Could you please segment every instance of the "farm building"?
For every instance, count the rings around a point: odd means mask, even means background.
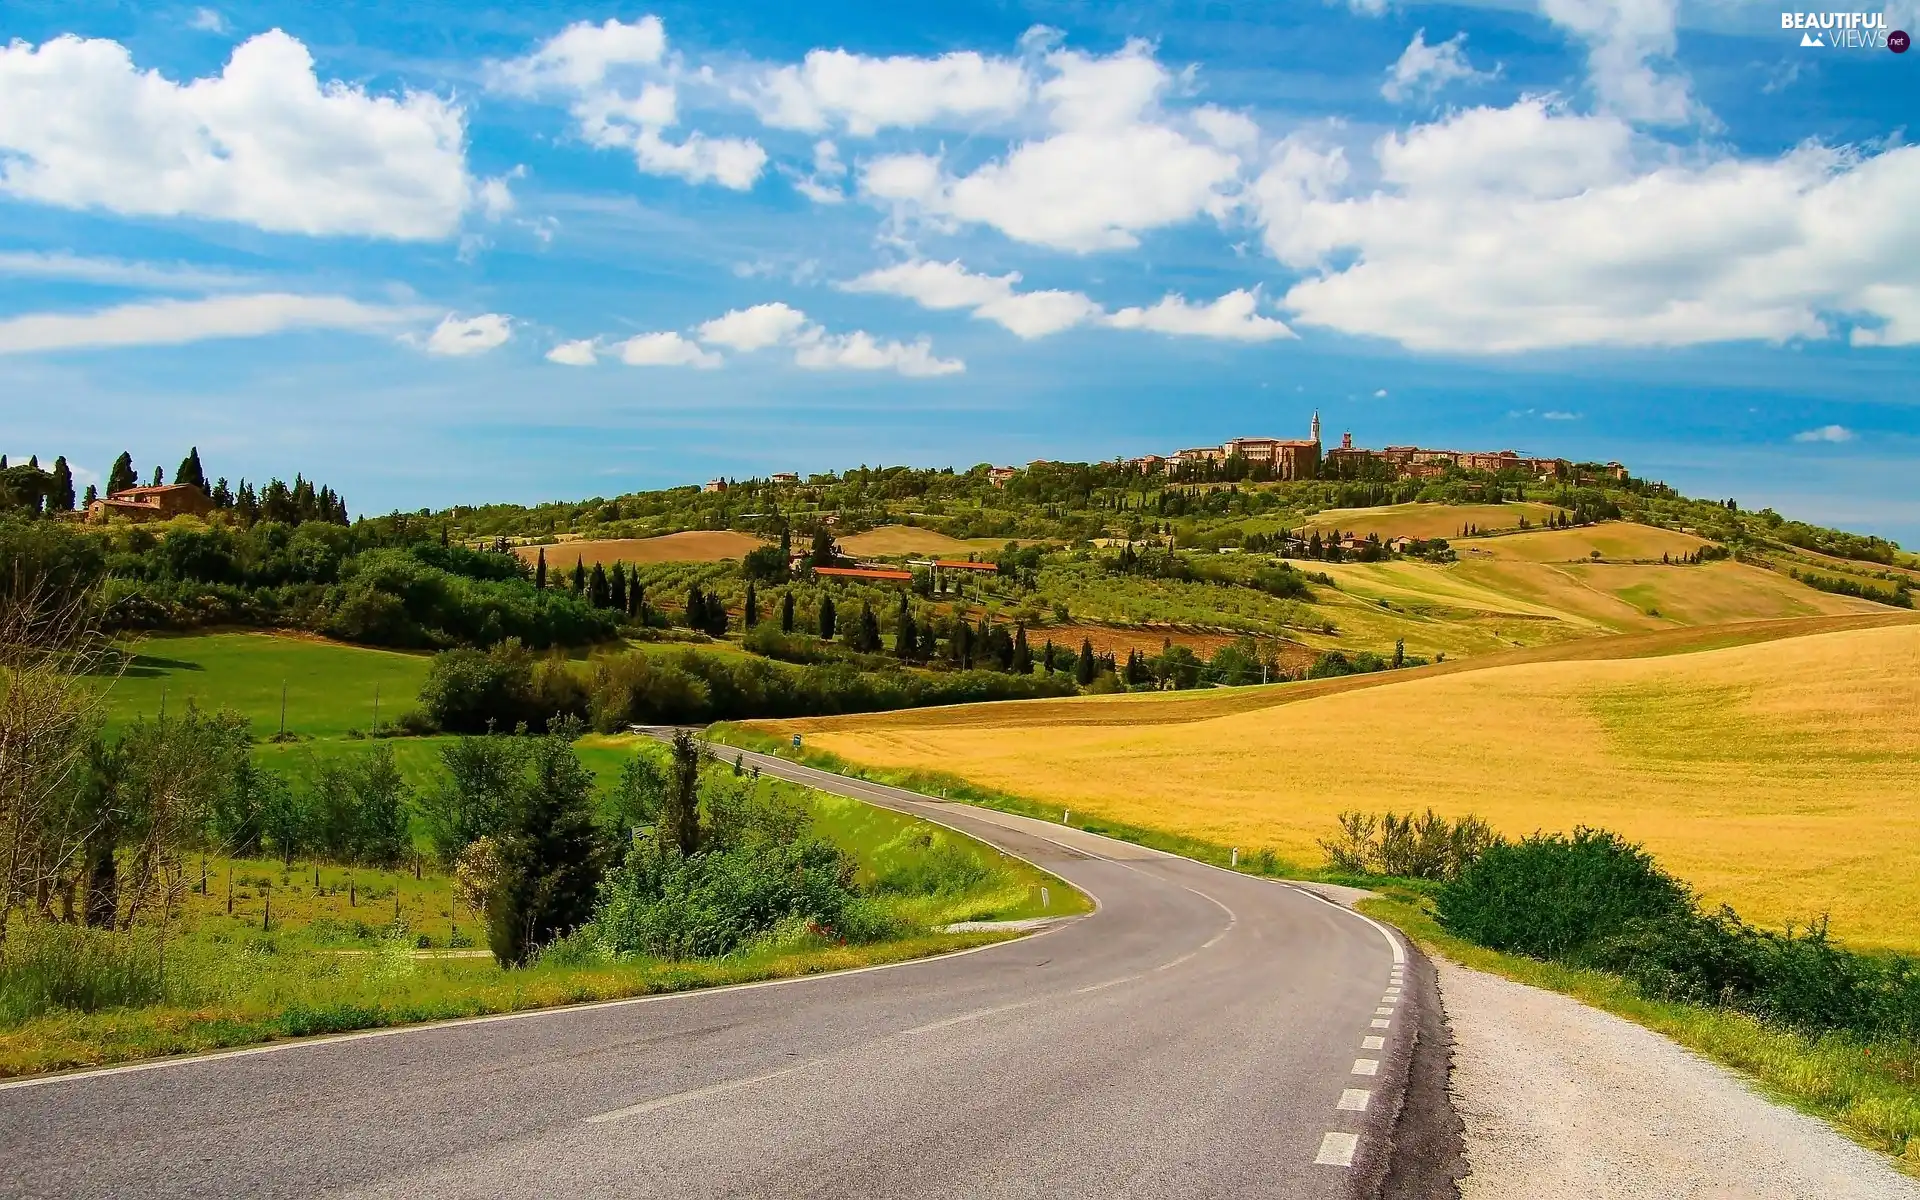
[[[87,520],[98,523],[117,517],[136,522],[164,520],[183,515],[202,516],[213,510],[213,502],[202,489],[190,483],[129,488],[94,501],[87,510]]]

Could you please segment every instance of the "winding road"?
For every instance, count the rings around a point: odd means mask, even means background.
[[[792,1197],[1356,1197],[1452,1195],[1443,1033],[1430,970],[1395,934],[1314,894],[1048,823],[955,804],[748,754],[763,771],[937,821],[1038,863],[1097,897],[1099,910],[1014,941],[950,956],[857,972],[296,1043],[220,1055],[0,1085],[0,1195]]]

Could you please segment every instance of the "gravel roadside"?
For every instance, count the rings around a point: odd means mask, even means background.
[[[1469,1176],[1461,1183],[1462,1200],[1571,1200],[1597,1197],[1700,1198],[1920,1200],[1920,1185],[1819,1121],[1764,1099],[1736,1076],[1655,1033],[1562,996],[1438,960],[1439,987],[1455,1043],[1450,1089],[1464,1126]]]

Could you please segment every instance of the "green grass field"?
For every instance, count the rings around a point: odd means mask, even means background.
[[[192,701],[204,709],[230,708],[250,718],[256,736],[264,737],[280,729],[283,689],[287,730],[315,738],[339,737],[351,729],[368,730],[373,720],[377,693],[381,721],[388,721],[414,704],[429,661],[427,656],[337,644],[313,638],[262,633],[219,633],[176,637],[149,637],[131,644],[123,670],[107,691],[108,720],[114,726]]]

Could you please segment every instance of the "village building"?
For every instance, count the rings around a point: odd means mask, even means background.
[[[780,472],[771,474],[768,478],[769,483],[777,485],[790,485],[799,483],[799,474],[792,472]]]
[[[724,479],[714,479],[708,481],[703,485],[702,490],[705,493],[716,493],[725,492],[729,486]]]
[[[100,524],[115,517],[135,522],[168,520],[182,515],[203,516],[214,510],[213,502],[202,489],[191,484],[173,484],[129,488],[93,501],[87,511],[87,520]]]

